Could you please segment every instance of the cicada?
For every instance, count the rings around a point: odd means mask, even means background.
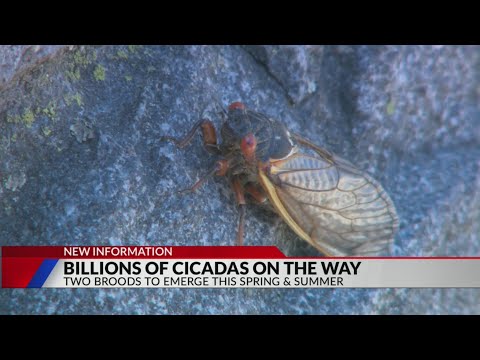
[[[219,159],[206,175],[186,191],[194,191],[212,176],[226,176],[231,183],[239,209],[239,221],[236,241],[239,246],[243,244],[247,193],[257,203],[269,203],[298,236],[327,256],[374,256],[386,252],[392,243],[398,226],[398,218],[392,200],[376,180],[347,161],[304,138],[291,132],[280,122],[262,113],[250,110],[242,102],[233,102],[225,112],[220,134],[223,142],[218,142],[215,127],[209,119],[199,120],[183,139],[164,136],[163,140],[173,141],[181,149],[189,143],[198,129],[202,130],[205,148],[211,153],[218,155]]]

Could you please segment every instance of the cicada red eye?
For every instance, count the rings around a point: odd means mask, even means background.
[[[228,106],[228,110],[245,110],[246,108],[246,107],[243,103],[239,102],[233,102]]]
[[[241,142],[241,150],[244,157],[247,162],[253,162],[255,159],[255,154],[257,143],[257,141],[255,137],[252,133],[250,133],[243,138]]]

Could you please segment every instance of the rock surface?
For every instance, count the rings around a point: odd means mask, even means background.
[[[203,113],[219,125],[216,103],[224,105],[239,100],[284,122],[292,131],[305,135],[318,144],[346,158],[378,178],[395,202],[401,222],[393,253],[399,256],[480,256],[480,48],[468,46],[327,46],[323,47],[157,46],[107,46],[40,49],[33,53],[47,54],[43,60],[25,60],[25,49],[0,48],[0,245],[233,245],[238,213],[229,186],[221,179],[212,179],[195,194],[179,196],[173,193],[192,184],[215,160],[204,151],[198,136],[184,152],[158,140],[164,135],[182,136]],[[479,289],[76,289],[3,289],[0,293],[0,314],[61,314],[353,314],[480,313]],[[286,255],[317,256],[316,252],[268,212],[253,206],[247,208],[246,245],[277,245]]]
[[[44,61],[46,61],[60,53],[67,46],[51,45],[13,45],[7,46],[3,45],[0,49],[0,89],[13,82],[14,78]]]

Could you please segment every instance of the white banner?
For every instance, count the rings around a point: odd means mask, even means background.
[[[333,259],[258,259],[226,260],[222,259],[198,260],[190,259],[59,259],[40,287],[61,288],[108,288],[112,287],[131,288],[267,288],[385,288],[472,287],[480,287],[480,258],[427,258]]]

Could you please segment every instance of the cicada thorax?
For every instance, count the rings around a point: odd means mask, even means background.
[[[267,197],[258,178],[259,169],[270,167],[270,162],[289,157],[294,151],[295,147],[289,132],[283,124],[263,114],[248,110],[242,103],[234,103],[229,106],[226,120],[221,129],[222,144],[220,146],[221,153],[228,160],[230,167],[227,176],[235,181],[240,182],[245,191],[254,202],[261,204],[267,209],[274,210],[267,201]]]
[[[245,162],[255,165],[259,162],[265,163],[275,160],[283,159],[292,154],[295,146],[289,132],[283,124],[260,113],[252,111],[240,106],[230,106],[228,112],[227,120],[223,125],[221,129],[221,134],[223,141],[221,148],[224,155],[228,155],[234,153],[244,158]]]

